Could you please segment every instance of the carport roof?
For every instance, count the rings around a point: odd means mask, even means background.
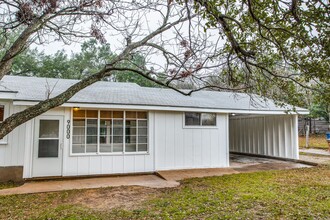
[[[277,106],[272,100],[262,98],[256,95],[251,95],[240,93],[209,91],[198,91],[189,96],[183,95],[171,89],[142,87],[133,83],[123,83],[100,81],[82,90],[72,97],[67,103],[80,104],[88,104],[103,105],[107,104],[116,105],[151,106],[174,108],[185,108],[200,109],[197,111],[203,111],[203,109],[216,110],[224,110],[228,112],[234,112],[238,110],[243,110],[248,112],[257,111],[265,112],[269,111],[283,113],[293,110],[293,106],[288,105],[284,107]],[[79,81],[77,80],[46,78],[15,76],[5,76],[0,83],[0,93],[10,92],[16,93],[14,101],[27,101],[38,102],[46,99],[48,95],[47,91],[51,91],[50,97],[56,96]],[[297,113],[308,113],[308,109],[296,108]]]

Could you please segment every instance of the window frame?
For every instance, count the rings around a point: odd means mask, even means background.
[[[38,159],[49,158],[60,158],[60,151],[61,139],[60,134],[61,130],[60,125],[60,120],[58,119],[48,119],[40,118],[38,124],[39,122],[39,129],[37,138],[38,140],[38,151],[37,157]],[[57,125],[59,129],[58,132],[57,137],[40,137],[41,132],[40,131],[41,125],[41,121],[58,121],[58,125]],[[58,141],[57,148],[57,156],[40,156],[40,140],[56,140]]]
[[[218,125],[217,118],[217,113],[211,112],[183,112],[183,128],[186,129],[215,129],[219,128],[216,126]],[[200,121],[199,125],[186,125],[186,113],[196,113],[200,114]],[[202,125],[202,114],[215,114],[215,125]]]
[[[0,105],[4,106],[4,110],[3,117],[4,121],[9,115],[9,103],[7,102],[0,102]],[[0,145],[7,145],[8,143],[8,136],[7,134],[4,138],[0,139]]]
[[[149,111],[133,110],[108,109],[83,108],[78,109],[81,110],[89,110],[93,111],[94,110],[98,111],[97,126],[97,151],[88,153],[86,151],[86,146],[85,149],[85,153],[73,153],[73,114],[74,110],[75,109],[71,108],[71,114],[70,119],[71,123],[70,132],[70,146],[69,155],[73,157],[80,156],[99,156],[108,155],[112,156],[129,155],[148,155],[150,154],[149,149],[149,143],[150,141],[149,136],[150,132],[149,115]],[[101,111],[113,111],[111,112],[118,111],[123,112],[123,118],[119,118],[123,120],[123,151],[121,152],[100,152],[100,127],[101,115]],[[140,112],[144,112],[148,115],[146,119],[135,118],[136,121],[141,120],[145,120],[147,123],[147,144],[147,151],[143,151],[127,152],[125,150],[126,145],[125,141],[126,133],[126,112],[133,112],[131,111]],[[112,129],[111,133],[112,140],[113,142],[113,121],[117,119],[116,118],[112,118]],[[85,133],[87,132],[87,125],[85,124],[86,128]],[[136,150],[138,150],[138,142],[136,144],[137,146]],[[87,117],[85,114],[85,121]],[[110,148],[113,148],[113,143],[112,141],[112,147]],[[138,138],[138,135],[135,136]],[[86,139],[85,142],[87,141]],[[87,144],[86,142],[85,145]]]

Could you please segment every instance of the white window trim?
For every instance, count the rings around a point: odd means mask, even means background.
[[[9,107],[9,103],[7,102],[0,102],[0,105],[3,105],[4,107],[4,121],[9,115],[9,111],[10,111]],[[0,145],[7,145],[8,143],[8,135],[7,135],[2,139],[0,141]]]
[[[124,113],[123,122],[124,126],[123,131],[124,129],[123,142],[123,152],[99,152],[99,144],[98,144],[97,148],[97,152],[93,153],[74,153],[72,152],[73,132],[73,108],[71,108],[71,112],[70,119],[71,123],[70,130],[70,134],[69,156],[71,157],[92,156],[113,156],[134,155],[150,155],[149,148],[149,137],[150,133],[149,124],[149,112],[147,111],[142,111],[147,113],[147,144],[147,151],[135,152],[125,152],[125,144],[126,146],[125,139],[125,135],[126,115],[126,111],[132,111],[141,112],[141,110],[131,110],[111,109],[96,109],[82,108],[79,110],[97,110],[98,112],[98,127],[99,125],[100,117],[100,111],[123,111]],[[99,132],[99,127],[98,128],[98,134]],[[113,124],[113,119],[112,122]],[[99,139],[98,142],[99,143]]]
[[[206,125],[204,126],[200,124],[201,125],[186,125],[185,120],[185,114],[188,112],[183,112],[183,121],[182,119],[183,123],[183,129],[218,129],[217,114],[218,113],[206,112],[191,112],[194,113],[200,113],[200,114],[204,113],[215,114],[216,116],[216,120],[215,118],[216,122],[215,125],[211,125],[210,127],[210,125],[206,126]]]

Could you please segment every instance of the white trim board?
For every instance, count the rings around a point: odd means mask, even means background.
[[[296,115],[298,112],[287,112],[279,110],[276,111],[272,110],[250,110],[228,109],[217,109],[205,108],[183,107],[162,106],[142,105],[130,105],[108,104],[104,104],[82,103],[65,103],[60,107],[75,107],[86,108],[109,109],[119,109],[126,110],[124,109],[137,110],[145,110],[164,111],[197,112],[203,112],[208,113],[206,112],[217,113],[225,113],[248,114],[252,114],[273,115],[288,115],[286,114]],[[13,101],[13,105],[22,106],[20,105],[29,106],[34,105],[38,103],[33,101]],[[309,110],[300,110],[297,114],[309,114]]]

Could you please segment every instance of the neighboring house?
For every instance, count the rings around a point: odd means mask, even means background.
[[[298,159],[298,115],[293,112],[288,114],[287,109],[275,106],[271,100],[265,103],[255,95],[254,99],[245,94],[236,94],[228,92],[202,91],[196,92],[189,96],[185,96],[170,89],[152,88],[141,87],[132,83],[97,82],[78,93],[66,103],[18,127],[0,142],[0,179],[8,179],[11,174],[21,178],[121,174],[154,172],[160,170],[229,167],[229,151]],[[5,76],[0,82],[0,110],[1,120],[46,98],[55,96],[78,81],[74,80],[52,79],[29,77]],[[308,110],[297,108],[297,113],[308,114]]]

